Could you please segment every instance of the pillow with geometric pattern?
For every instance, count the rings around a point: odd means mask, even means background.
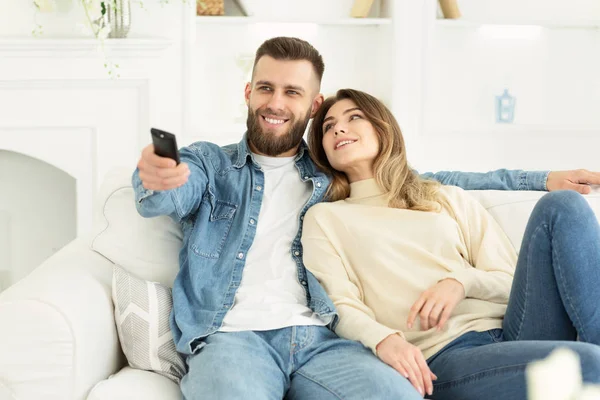
[[[170,288],[159,283],[146,281],[131,274],[119,265],[113,265],[112,296],[115,308],[115,318],[119,339],[124,353],[131,367],[158,373],[170,379],[179,384],[186,371],[184,359],[176,350],[175,345],[169,323],[170,314],[172,307],[172,296]]]

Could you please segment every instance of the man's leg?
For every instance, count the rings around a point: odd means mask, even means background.
[[[584,198],[574,191],[557,191],[545,195],[534,208],[526,229],[520,252],[508,306],[503,325],[505,338],[509,340],[575,340],[578,334],[582,341],[600,344],[600,309],[594,300],[600,293],[600,228],[595,215]]]
[[[491,331],[481,332],[470,332],[461,336],[427,362],[438,378],[434,383],[433,396],[427,397],[436,400],[478,400],[490,398],[497,400],[527,400],[527,391],[525,370],[528,363],[545,358],[556,348],[567,348],[577,353],[580,359],[584,381],[588,383],[600,384],[600,346],[588,343],[560,341],[510,341],[502,342],[502,329],[496,329]]]
[[[281,400],[289,384],[289,378],[282,370],[278,354],[271,347],[260,335],[254,332],[218,332],[204,339],[206,344],[197,354],[188,357],[187,361],[189,370],[181,382],[181,388],[184,400],[232,400],[252,398],[258,400]]]
[[[293,358],[296,369],[292,374],[291,385],[285,400],[370,400],[392,399],[397,400],[417,400],[422,398],[413,386],[399,373],[381,361],[368,349],[358,342],[341,339],[325,327],[297,327],[297,340],[295,344]]]

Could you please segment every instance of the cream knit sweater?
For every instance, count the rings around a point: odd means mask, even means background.
[[[517,259],[516,251],[493,217],[474,198],[458,187],[442,186],[439,195],[443,208],[440,213],[388,208],[386,195],[372,178],[351,184],[351,195],[348,199],[331,203],[322,203],[310,208],[304,219],[302,240],[305,266],[318,278],[336,306],[340,317],[335,333],[342,337],[360,341],[375,352],[377,344],[391,334],[399,333],[407,340],[421,349],[426,359],[434,355],[447,344],[466,332],[500,328],[505,312]],[[444,330],[439,332],[434,328],[422,332],[418,318],[410,331],[407,326],[407,318],[412,305],[424,291],[445,278],[453,278],[464,284],[466,296],[456,307]]]

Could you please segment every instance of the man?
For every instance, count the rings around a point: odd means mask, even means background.
[[[302,138],[308,122],[323,101],[320,84],[324,69],[322,58],[309,43],[294,38],[274,38],[263,43],[257,51],[251,83],[246,85],[245,96],[248,107],[247,133],[240,143],[223,147],[201,141],[181,150],[181,164],[176,167],[174,161],[156,156],[151,145],[144,149],[133,179],[138,210],[145,217],[169,215],[183,225],[184,241],[180,256],[181,268],[174,285],[171,324],[178,351],[187,356],[189,371],[182,381],[181,388],[185,399],[370,399],[418,399],[431,392],[433,375],[422,358],[415,386],[424,388],[419,394],[406,379],[360,344],[338,338],[332,331],[337,323],[335,308],[318,282],[303,266],[300,240],[303,216],[310,206],[322,200],[328,186],[328,179],[311,161]],[[599,175],[583,171],[547,173],[503,170],[485,174],[449,173],[429,174],[432,178],[468,189],[519,189],[540,190],[578,187],[584,193],[588,186],[575,186],[580,182],[600,183]]]

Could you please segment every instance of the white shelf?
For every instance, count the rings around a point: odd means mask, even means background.
[[[77,57],[98,54],[101,48],[101,42],[93,38],[42,38],[18,37],[16,38],[10,38],[0,39],[0,56],[15,57]],[[150,57],[159,56],[161,52],[172,45],[173,41],[161,38],[127,38],[123,39],[106,39],[104,42],[104,47],[107,53],[120,57]]]
[[[484,25],[520,26],[539,26],[550,29],[579,29],[600,30],[600,21],[556,21],[516,20],[494,21],[477,21],[461,19],[436,19],[436,26],[458,28],[478,28]]]
[[[309,23],[321,25],[338,26],[352,25],[365,26],[370,26],[387,25],[391,24],[391,19],[387,18],[346,18],[330,20],[326,19],[317,19],[313,20],[305,19],[275,19],[255,17],[233,16],[197,16],[196,19],[198,25],[212,24],[225,25],[233,25],[256,24],[268,23],[269,24],[292,23],[304,24]]]
[[[550,135],[548,136],[569,134],[575,136],[593,135],[595,137],[600,136],[600,126],[595,127],[544,125],[505,124],[499,123],[492,125],[482,126],[478,128],[472,127],[445,129],[439,129],[431,128],[426,130],[427,135],[439,137],[442,136],[450,137],[455,136],[469,136],[488,137],[492,135]]]

